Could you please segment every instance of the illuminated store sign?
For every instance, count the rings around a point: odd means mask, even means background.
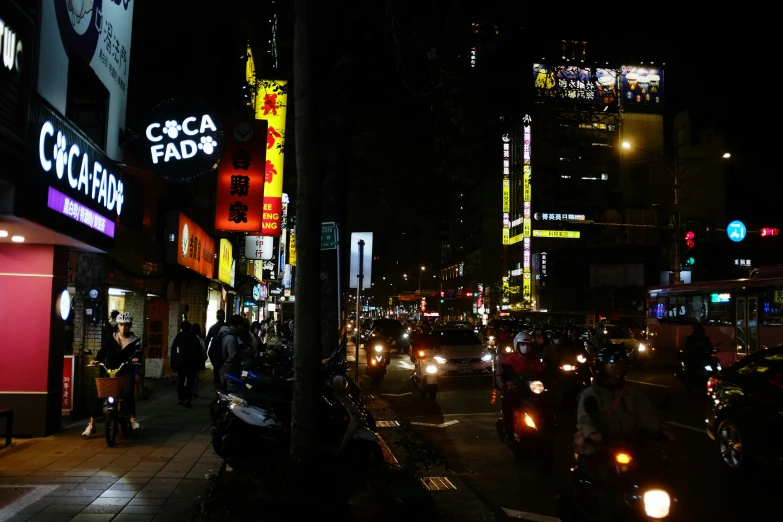
[[[532,177],[531,154],[531,119],[530,115],[525,115],[523,119],[523,229],[522,233],[523,245],[523,301],[528,303],[532,300],[531,269],[531,210],[532,192],[531,181]]]
[[[502,242],[505,246],[510,244],[510,218],[509,214],[510,210],[510,145],[511,138],[508,134],[503,134],[502,138],[503,146],[503,229]]]
[[[580,231],[572,231],[550,230],[533,230],[533,237],[554,238],[559,238],[576,239],[580,238]]]
[[[112,238],[114,237],[115,229],[115,223],[112,221],[72,199],[49,186],[47,207],[64,215]]]
[[[536,213],[534,217],[538,220],[559,221],[585,221],[586,217],[585,215],[576,214],[554,213]]]

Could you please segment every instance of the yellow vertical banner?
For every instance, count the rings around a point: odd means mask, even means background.
[[[259,235],[266,236],[280,236],[281,230],[280,226],[282,209],[282,200],[284,161],[284,147],[286,127],[287,90],[288,81],[276,80],[260,79],[256,77],[254,60],[251,48],[248,45],[247,52],[246,79],[251,89],[251,100],[255,108],[255,118],[268,122],[262,229]]]
[[[295,229],[291,228],[293,229],[289,229],[288,236],[289,234],[288,245],[288,257],[289,263],[292,267],[296,267],[296,238]]]

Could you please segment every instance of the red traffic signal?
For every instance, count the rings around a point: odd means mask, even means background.
[[[760,233],[761,237],[772,236],[776,236],[778,235],[780,230],[776,228],[768,228],[764,227],[766,228],[761,228]]]
[[[695,243],[693,240],[695,237],[695,233],[692,231],[687,231],[684,238],[685,240],[686,246],[688,249],[692,249],[695,245]]]

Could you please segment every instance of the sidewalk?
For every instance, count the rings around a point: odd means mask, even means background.
[[[206,474],[218,472],[221,461],[212,451],[208,405],[212,397],[211,381],[200,381],[199,390],[201,397],[194,400],[190,410],[176,404],[176,384],[172,381],[147,379],[152,399],[137,402],[138,417],[141,427],[131,438],[119,435],[115,448],[108,448],[103,435],[103,423],[96,423],[96,433],[86,440],[80,435],[88,422],[63,419],[64,430],[52,436],[38,439],[15,439],[15,446],[0,451],[0,522],[105,522],[177,522],[193,519],[196,497],[202,493],[207,485]]]

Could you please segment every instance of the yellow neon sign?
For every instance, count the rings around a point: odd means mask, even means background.
[[[533,230],[533,237],[552,238],[559,238],[576,239],[580,238],[580,231],[570,231],[548,230]]]

